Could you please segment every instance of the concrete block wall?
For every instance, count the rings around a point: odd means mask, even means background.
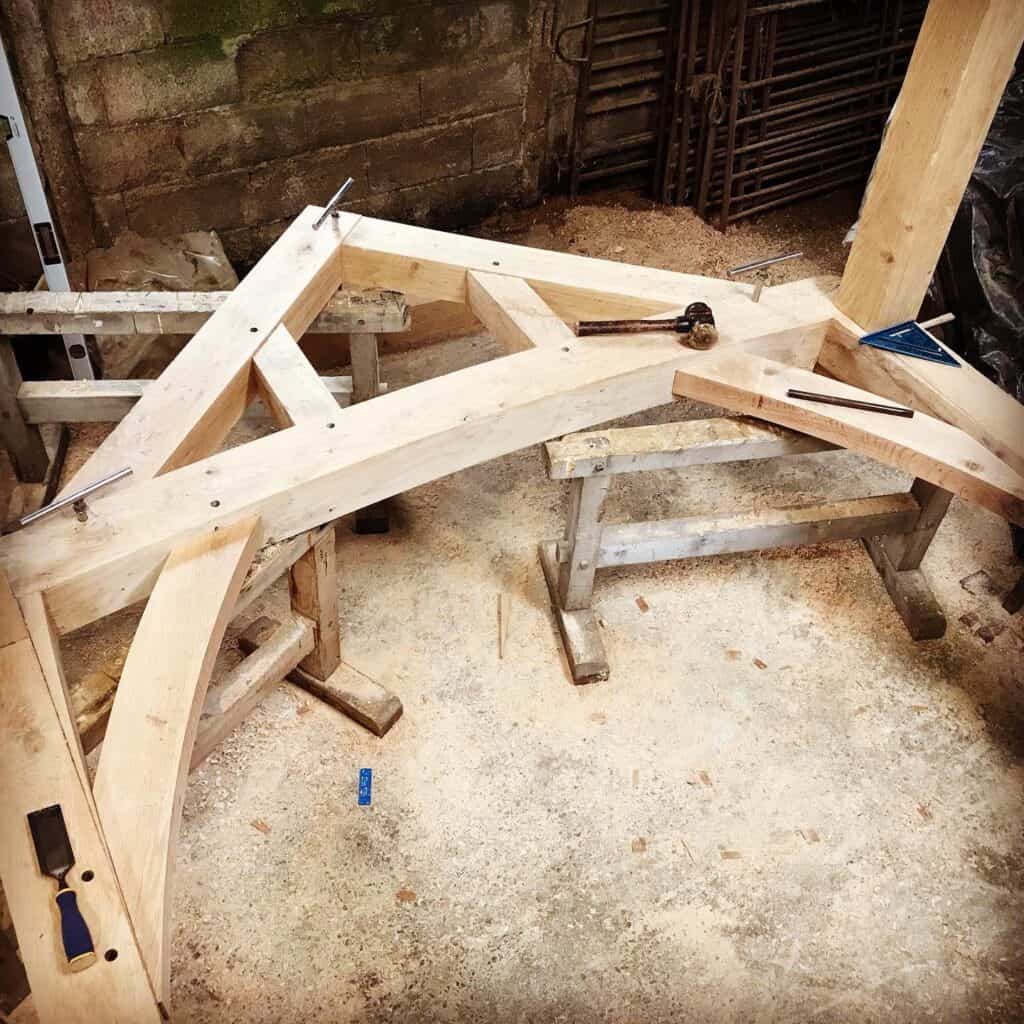
[[[87,194],[89,223],[64,232],[106,246],[125,228],[154,236],[215,228],[232,260],[243,268],[254,262],[302,206],[326,201],[347,174],[356,178],[350,209],[445,228],[463,227],[504,203],[532,202],[551,177],[555,159],[564,149],[575,81],[553,59],[550,46],[555,0],[132,0],[0,0],[8,35],[26,31],[25,8],[37,10],[36,34],[45,33],[63,100],[81,187]],[[31,236],[18,226],[11,182],[0,167],[0,245],[9,221],[10,245],[31,246]],[[562,0],[567,12],[580,0]],[[21,81],[31,99],[33,82]]]

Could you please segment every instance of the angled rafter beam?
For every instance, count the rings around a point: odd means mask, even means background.
[[[868,187],[858,228],[837,300],[839,308],[868,331],[916,318],[980,150],[1024,39],[1024,4],[1019,0],[931,0]]]
[[[836,320],[828,332],[818,363],[831,374],[847,383],[926,412],[960,428],[984,445],[1019,473],[1024,475],[1024,406],[974,368],[959,359],[960,367],[953,367],[898,355],[859,344],[860,333],[851,330],[848,323]]]
[[[131,645],[110,719],[94,785],[94,795],[109,848],[139,940],[144,963],[162,1002],[167,1005],[169,982],[169,901],[174,852],[197,725],[219,646],[260,535],[259,519],[249,518],[206,531],[174,549],[162,569]]]
[[[125,466],[133,467],[135,482],[187,464],[216,450],[244,410],[250,398],[250,369],[253,355],[281,322],[295,335],[301,334],[337,290],[341,280],[340,246],[360,219],[345,213],[337,220],[329,218],[322,229],[314,232],[310,225],[320,211],[308,207],[292,224],[210,320],[183,349],[132,410],[77,473],[66,489],[71,490]]]
[[[481,271],[468,271],[467,276],[467,298],[471,311],[503,345],[507,353],[514,353],[536,347],[549,347],[576,343],[576,337],[570,329],[525,281],[519,278],[498,275]]]
[[[688,365],[676,371],[673,393],[756,416],[823,439],[897,467],[989,509],[1014,522],[1024,524],[1024,479],[979,443],[957,428],[919,412],[909,419],[803,401],[787,397],[789,387],[871,402],[876,397],[855,387],[767,359],[722,353],[702,362]]]
[[[38,1016],[42,1021],[81,1024],[105,1019],[157,1024],[161,1019],[93,804],[86,767],[69,709],[56,641],[39,594],[24,601],[25,618],[11,595],[6,580],[0,577],[0,872]],[[84,971],[72,974],[65,966],[55,902],[55,882],[39,872],[25,815],[55,803],[60,804],[77,861],[68,883],[78,890],[79,904],[97,947],[98,961]],[[92,881],[81,883],[82,871],[93,871]]]
[[[467,270],[524,279],[558,315],[565,320],[642,316],[686,306],[691,301],[702,300],[713,304],[753,293],[750,285],[480,239],[364,217],[346,239],[342,260],[346,283],[357,282],[364,287],[383,287],[451,302],[467,303]]]
[[[682,347],[674,334],[595,337],[569,347],[571,351],[537,349],[461,370],[343,410],[335,430],[315,425],[293,427],[132,488],[131,502],[100,494],[89,505],[95,512],[85,524],[60,516],[4,539],[0,554],[17,592],[45,588],[58,627],[65,632],[146,596],[170,548],[213,523],[230,521],[242,515],[261,514],[270,537],[287,537],[368,504],[474,464],[571,431],[671,401],[671,370],[708,354]],[[735,345],[808,364],[816,358],[829,308],[813,290],[782,287],[778,298],[755,305],[745,298],[719,304],[720,348]]]

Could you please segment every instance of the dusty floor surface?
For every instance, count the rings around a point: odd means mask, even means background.
[[[708,1022],[1006,1022],[1024,1020],[1024,619],[1005,616],[993,595],[1016,578],[1004,522],[956,501],[923,565],[951,623],[945,639],[917,646],[909,639],[868,558],[856,542],[599,573],[595,599],[613,671],[608,682],[576,689],[569,680],[536,554],[537,542],[560,534],[567,489],[546,479],[540,449],[530,449],[408,492],[394,502],[395,527],[386,537],[337,532],[344,660],[400,694],[406,714],[382,741],[289,684],[283,684],[192,778],[185,803],[174,900],[173,1014],[176,1022]],[[900,474],[844,453],[621,478],[612,487],[608,521],[858,496],[907,486]],[[399,387],[497,354],[486,336],[386,358],[383,377]],[[115,662],[135,619],[127,614],[68,640],[65,652],[72,675]],[[511,598],[506,657],[497,657],[497,594]],[[643,416],[642,422],[707,415],[708,409],[684,402]],[[357,807],[357,775],[363,766],[374,769],[373,804]],[[286,607],[286,588],[280,584],[246,618]],[[835,268],[832,253],[796,274]]]

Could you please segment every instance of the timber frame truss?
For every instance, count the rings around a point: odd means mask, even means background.
[[[331,670],[338,625],[317,616],[316,588],[333,586],[333,533],[321,529],[344,514],[501,454],[688,396],[772,421],[884,462],[1024,525],[1024,409],[976,372],[901,357],[858,345],[863,332],[916,316],[957,204],[1024,36],[1024,6],[1017,0],[933,0],[869,190],[847,271],[836,295],[811,280],[766,289],[758,303],[747,285],[462,237],[344,213],[313,230],[320,209],[308,208],[209,319],[67,485],[70,491],[128,465],[134,475],[90,499],[87,521],[57,515],[0,541],[0,870],[41,1021],[158,1021],[168,1008],[169,892],[182,800],[190,766],[221,737],[204,732],[201,719],[215,656],[260,546],[303,538],[308,582],[299,588],[291,632],[263,651],[278,679],[298,663],[320,678]],[[391,288],[431,300],[464,303],[505,346],[506,356],[341,409],[296,344],[344,282],[346,288]],[[89,781],[62,674],[58,637],[148,596],[111,714],[94,784]],[[79,890],[100,958],[94,967],[72,975],[62,963],[50,882],[37,872],[25,813],[52,803],[61,803],[80,870],[93,875]],[[698,299],[712,304],[722,338],[712,351],[691,351],[667,333],[577,339],[568,321],[666,315]],[[912,420],[802,403],[786,396],[791,386],[865,399],[887,398],[915,408]],[[278,432],[221,452],[228,432],[257,396],[277,420]],[[243,712],[258,700],[241,676]]]

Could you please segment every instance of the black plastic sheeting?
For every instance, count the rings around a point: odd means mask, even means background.
[[[957,316],[955,323],[943,328],[945,342],[968,362],[1024,403],[1024,69],[1018,60],[1018,70],[1007,87],[955,219],[927,299],[925,316],[949,310]],[[1024,530],[1014,529],[1014,547],[1019,557],[1024,558]]]

